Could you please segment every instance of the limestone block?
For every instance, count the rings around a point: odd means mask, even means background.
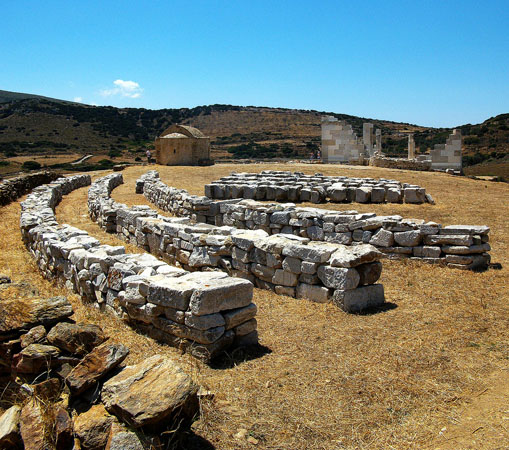
[[[285,256],[291,256],[299,259],[305,261],[322,263],[328,260],[334,249],[325,247],[306,245],[290,244],[285,246],[282,250],[282,254]]]
[[[485,235],[489,233],[490,229],[488,226],[482,226],[460,225],[450,225],[441,228],[439,232],[441,234],[464,235],[462,234],[479,235]]]
[[[356,289],[348,290],[338,290],[334,291],[332,298],[333,303],[346,312],[354,313],[359,312],[365,309],[382,305],[385,301],[383,285],[379,284],[374,284],[360,287]]]
[[[185,313],[185,317],[184,322],[188,327],[195,328],[199,330],[206,330],[212,328],[225,326],[225,321],[223,316],[219,313],[215,313],[199,316],[194,315],[189,311]]]
[[[402,200],[402,194],[400,189],[398,188],[389,188],[387,191],[386,195],[386,199],[388,203],[400,203]]]
[[[371,191],[371,197],[370,199],[372,203],[383,203],[385,200],[386,192],[385,188],[381,187],[373,187]]]
[[[393,245],[394,241],[394,237],[393,233],[389,231],[382,228],[372,236],[371,240],[368,242],[371,244],[380,247],[389,247]]]
[[[301,266],[301,272],[305,274],[315,274],[317,270],[319,264],[306,261],[302,261]]]
[[[440,235],[430,235],[424,237],[424,243],[427,245],[441,245],[464,246],[470,246],[474,243],[471,235],[466,235],[438,234]]]
[[[297,286],[296,297],[299,298],[303,298],[320,303],[325,303],[329,301],[329,289],[323,286],[320,286],[303,283],[299,283]]]
[[[253,292],[253,286],[249,281],[241,279],[234,279],[224,274],[208,272],[203,273],[195,273],[189,274],[196,287],[191,297],[189,307],[193,314],[198,316],[247,306],[251,303]],[[224,278],[220,278],[219,275],[224,275]]]
[[[418,204],[426,202],[425,191],[423,188],[417,188],[409,187],[404,189],[404,199],[406,203],[413,203]]]
[[[231,240],[234,244],[234,245],[245,251],[251,250],[254,246],[256,241],[269,237],[268,233],[262,230],[254,230],[252,231],[247,231],[239,233],[233,234],[232,233]]]
[[[369,187],[360,187],[356,189],[355,197],[355,201],[359,203],[367,203],[370,201],[371,195],[371,188]]]
[[[248,306],[225,311],[222,312],[223,317],[225,322],[225,326],[226,330],[231,329],[255,317],[257,312],[257,307],[254,303],[250,303]]]
[[[301,273],[301,266],[302,262],[300,259],[292,257],[286,257],[283,261],[282,266],[284,270],[292,273],[299,274]],[[315,263],[311,263],[309,264],[313,264]]]
[[[413,248],[413,255],[417,257],[423,257],[436,258],[440,257],[441,253],[441,247],[435,246],[417,246]]]
[[[257,322],[255,318],[253,318],[233,328],[233,330],[236,336],[243,336],[247,335],[251,333],[257,329]]]
[[[455,245],[450,246],[446,245],[442,246],[442,251],[447,254],[456,254],[460,255],[469,254],[475,254],[487,252],[491,250],[490,244],[486,243],[484,244],[467,246]]]
[[[260,264],[253,263],[250,267],[251,272],[258,278],[259,278],[265,281],[272,282],[272,279],[275,273],[275,269],[267,266],[264,266]]]
[[[359,273],[353,268],[342,268],[323,265],[318,268],[317,275],[326,287],[331,288],[344,290],[353,289],[358,286],[360,279]]]
[[[289,272],[283,269],[276,269],[274,275],[272,279],[272,283],[277,285],[290,286],[296,286],[298,281],[298,277],[296,273]]]
[[[394,234],[394,239],[396,243],[402,246],[409,246],[413,247],[419,245],[421,239],[421,235],[419,231],[413,230],[414,231],[396,232]]]
[[[372,245],[368,244],[363,244],[350,247],[343,246],[338,248],[331,256],[330,261],[330,265],[337,267],[354,267],[359,265],[376,261],[382,256],[381,252]]]
[[[324,229],[318,226],[312,226],[307,228],[307,234],[310,239],[314,241],[322,241],[324,238]]]

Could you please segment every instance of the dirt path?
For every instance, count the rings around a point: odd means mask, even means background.
[[[472,397],[468,405],[457,413],[456,417],[451,417],[449,423],[445,424],[439,437],[430,448],[437,450],[456,450],[485,449],[498,450],[507,449],[506,445],[509,440],[509,369],[495,371],[487,381],[488,387]]]

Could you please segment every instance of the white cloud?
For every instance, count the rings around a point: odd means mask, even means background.
[[[74,97],[73,101],[75,102],[82,103],[83,101],[83,97],[79,96],[75,97]]]
[[[115,87],[109,89],[105,89],[100,91],[100,95],[106,97],[118,95],[122,97],[134,98],[138,98],[142,95],[143,90],[137,82],[131,81],[127,81],[118,79],[113,82]]]

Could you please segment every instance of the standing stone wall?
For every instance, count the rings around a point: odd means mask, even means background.
[[[68,288],[80,294],[85,301],[90,302],[101,309],[121,316],[156,339],[190,352],[207,361],[226,348],[256,340],[256,307],[252,302],[253,286],[248,280],[230,278],[227,274],[214,272],[195,274],[169,265],[149,254],[126,254],[124,247],[114,247],[102,244],[84,231],[68,225],[59,225],[55,219],[54,209],[64,195],[75,189],[91,184],[90,175],[78,175],[36,188],[22,204],[20,225],[23,239],[45,277],[63,280]]]
[[[352,202],[365,203],[400,203],[404,202],[417,204],[430,203],[434,204],[432,197],[421,187],[388,179],[358,178],[342,176],[324,176],[318,173],[312,176],[297,172],[292,173],[288,171],[263,171],[259,173],[234,173],[219,180],[205,186],[205,196],[214,199],[225,199],[240,198],[262,200],[268,200],[321,203],[328,201],[336,203],[348,203]]]
[[[43,184],[52,182],[61,176],[57,174],[49,171],[40,172],[18,176],[10,179],[5,180],[0,183],[0,206],[6,205],[29,192],[34,188]]]
[[[267,231],[238,229],[231,226],[215,226],[208,224],[191,224],[188,218],[171,218],[158,215],[155,211],[145,208],[129,208],[110,199],[105,200],[112,188],[120,182],[122,174],[113,174],[95,182],[88,193],[91,216],[106,230],[112,230],[115,220],[117,235],[174,264],[178,263],[187,270],[222,270],[236,277],[247,279],[260,288],[271,290],[279,294],[321,302],[332,301],[345,311],[356,312],[371,306],[379,305],[384,302],[383,285],[375,284],[381,274],[382,264],[378,261],[382,254],[370,245],[360,245],[354,248],[332,243],[313,242],[308,238],[298,236],[277,234],[270,236]],[[95,199],[104,206],[95,206]]]
[[[360,156],[364,154],[364,144],[360,141],[350,125],[344,121],[340,121],[332,116],[323,116],[321,126],[322,134],[322,158],[323,162],[348,162],[351,160],[358,160]]]
[[[373,245],[388,257],[394,259],[411,259],[459,269],[478,270],[486,268],[490,262],[489,227],[472,225],[443,225],[418,219],[405,219],[398,215],[378,216],[374,213],[359,213],[354,210],[335,211],[316,208],[296,207],[293,203],[281,204],[268,204],[250,200],[231,200],[215,202],[206,197],[192,196],[185,191],[169,187],[160,180],[157,172],[152,171],[143,175],[137,182],[137,192],[143,192],[147,199],[162,209],[178,216],[188,217],[195,221],[211,224],[233,226],[238,229],[263,230],[270,234],[288,234],[308,238],[313,241],[354,245],[365,243]]]

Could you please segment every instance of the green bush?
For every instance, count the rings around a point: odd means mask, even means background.
[[[41,164],[36,161],[32,161],[28,160],[30,161],[25,161],[22,165],[22,169],[27,170],[37,170],[41,168],[42,167]]]

